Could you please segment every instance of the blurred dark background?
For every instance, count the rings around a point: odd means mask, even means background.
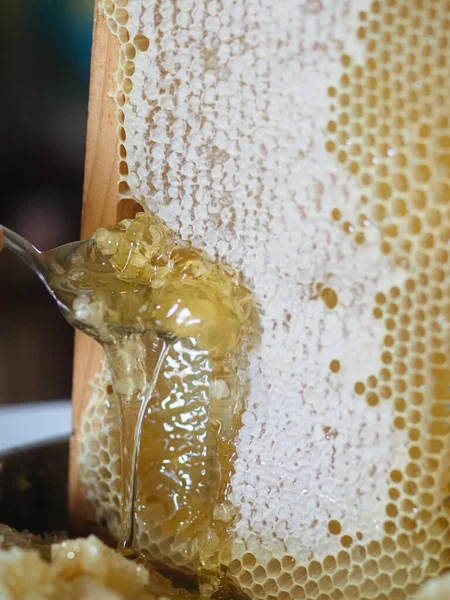
[[[83,176],[92,26],[93,0],[15,0],[3,4],[0,28],[0,110],[2,118],[0,122],[0,222],[22,234],[40,249],[44,250],[79,238]],[[0,404],[70,398],[73,348],[73,331],[61,316],[55,304],[36,277],[5,250],[0,255]]]

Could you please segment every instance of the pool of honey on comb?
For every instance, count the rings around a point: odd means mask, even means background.
[[[392,431],[401,433],[407,441],[403,450],[408,456],[405,467],[391,469],[384,517],[375,540],[346,530],[339,519],[330,518],[326,524],[330,536],[339,542],[340,549],[320,559],[300,560],[293,554],[279,552],[263,562],[250,550],[231,560],[230,551],[214,559],[228,565],[228,575],[249,597],[285,600],[311,598],[326,600],[369,598],[393,600],[411,597],[425,580],[445,572],[450,566],[450,478],[448,467],[450,440],[450,368],[448,358],[450,303],[446,283],[448,279],[448,242],[450,238],[450,191],[449,64],[450,2],[442,0],[388,0],[372,3],[359,16],[358,38],[365,48],[365,58],[360,62],[347,53],[341,57],[342,75],[329,89],[330,112],[325,146],[339,168],[348,172],[360,192],[360,210],[347,211],[341,206],[330,211],[329,220],[353,239],[356,248],[365,248],[369,229],[376,227],[381,233],[381,253],[405,273],[404,284],[379,289],[373,297],[372,317],[385,328],[380,369],[363,379],[355,373],[354,390],[358,401],[375,410],[385,402],[393,406]],[[93,404],[86,413],[82,458],[85,462],[85,479],[100,513],[114,531],[118,518],[102,509],[102,505],[121,505],[118,493],[117,440],[112,433],[114,421],[106,406]],[[131,38],[127,26],[127,3],[118,0],[104,3],[110,26],[122,42],[116,99],[119,121],[121,197],[129,196],[126,138],[123,108],[133,87],[134,61],[140,52],[147,52],[152,42],[144,34]],[[186,553],[182,540],[167,540],[162,532],[153,531],[151,537],[143,528],[139,540],[152,557],[188,571],[193,554]],[[339,293],[326,283],[318,284],[312,295],[332,311],[339,305]],[[225,503],[214,511],[226,528],[235,516],[232,505]],[[89,444],[99,444],[108,472],[102,471],[102,463],[89,464]],[[337,376],[345,364],[345,358],[328,362],[329,371]],[[96,384],[102,392],[109,384],[108,376],[103,371]],[[336,434],[330,426],[323,431],[328,438]]]

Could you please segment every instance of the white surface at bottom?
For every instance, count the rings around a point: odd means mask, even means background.
[[[62,401],[56,401],[32,403],[21,405],[12,405],[0,406],[0,451],[6,450],[71,434],[71,400]]]

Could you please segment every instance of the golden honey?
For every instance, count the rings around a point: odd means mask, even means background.
[[[226,552],[227,529],[234,514],[227,509],[227,490],[233,466],[234,440],[242,407],[242,392],[236,374],[240,347],[251,328],[254,308],[250,292],[243,286],[237,273],[228,267],[209,261],[203,253],[176,239],[169,229],[149,214],[140,213],[132,220],[123,221],[115,228],[98,230],[88,245],[69,257],[65,265],[57,266],[50,283],[55,293],[69,305],[79,326],[99,340],[105,349],[120,417],[122,545],[130,547],[142,545],[135,537],[136,528],[149,537],[156,529],[169,543],[184,544],[193,548],[192,565],[198,574],[219,568],[218,557]]]

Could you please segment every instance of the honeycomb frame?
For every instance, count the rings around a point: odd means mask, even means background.
[[[450,186],[448,85],[445,75],[450,57],[448,47],[450,4],[447,0],[375,0],[358,11],[357,47],[340,53],[340,73],[328,90],[328,122],[324,124],[324,149],[348,179],[341,189],[345,200],[329,207],[329,224],[344,234],[355,253],[377,246],[389,285],[374,282],[369,317],[379,325],[381,343],[375,370],[372,364],[363,377],[350,376],[354,400],[375,414],[389,405],[389,430],[406,456],[394,457],[388,470],[383,515],[376,538],[342,524],[337,514],[319,524],[333,551],[321,550],[306,560],[284,550],[277,535],[274,548],[262,548],[241,529],[242,516],[235,529],[236,541],[228,568],[229,578],[252,598],[288,600],[306,598],[330,599],[351,598],[404,599],[416,593],[423,581],[446,572],[450,566],[450,477],[447,466],[450,454],[450,421],[448,411],[450,396],[450,367],[447,356],[450,306],[442,284],[448,280],[448,259]],[[128,24],[127,0],[107,0],[104,4],[109,26],[121,42],[116,96],[119,148],[119,198],[144,201],[138,170],[130,170],[124,107],[133,88],[136,56],[149,50],[153,41],[139,31],[131,40]],[[98,482],[88,489],[102,516],[111,515],[110,529],[117,528],[117,513],[110,512],[111,502],[117,507],[117,492],[101,487],[97,463],[85,480]],[[309,299],[323,304],[325,311],[338,311],[344,300],[337,282],[316,280]],[[346,358],[337,352],[327,357],[325,376],[330,385],[347,375]],[[100,380],[86,420],[105,419],[104,402],[108,381]],[[102,424],[87,431],[82,463],[89,465]],[[323,435],[329,442],[340,433],[336,424],[324,424]],[[117,469],[117,450],[110,450],[110,468]],[[350,201],[348,186],[354,186],[356,201]],[[239,482],[250,475],[237,473]],[[293,317],[286,313],[286,328]],[[169,216],[163,205],[162,216]]]

